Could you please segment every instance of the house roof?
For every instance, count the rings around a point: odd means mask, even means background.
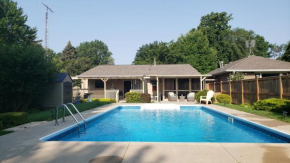
[[[201,76],[201,74],[194,68],[191,65],[187,64],[170,64],[166,65],[167,64],[163,65],[112,65],[100,65],[93,68],[77,76],[80,78],[85,77],[99,77],[97,78],[106,77],[133,77],[154,76]]]
[[[59,73],[57,74],[56,75],[55,82],[63,82],[67,75],[70,75],[67,73]]]
[[[235,61],[225,65],[221,68],[219,68],[208,73],[208,74],[212,75],[216,75],[225,73],[230,72],[290,72],[290,63],[282,61],[270,59],[271,58],[266,58],[252,55],[236,61]]]

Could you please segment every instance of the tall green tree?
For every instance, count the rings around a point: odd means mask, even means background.
[[[156,63],[161,64],[165,63],[165,58],[169,53],[168,43],[164,42],[159,42],[155,41],[155,42],[143,45],[139,48],[134,59],[133,64],[153,64],[154,60],[155,59],[156,59]]]
[[[72,46],[71,42],[69,41],[66,46],[62,52],[61,56],[61,60],[63,61],[75,59],[77,58],[77,53],[76,48]]]
[[[88,42],[84,42],[79,45],[76,49],[78,54],[77,56],[80,57],[86,57],[91,59],[93,63],[93,66],[101,65],[106,64],[114,64],[114,59],[112,58],[112,54],[109,50],[107,45],[103,42],[99,40],[93,40],[95,41]]]
[[[37,32],[36,28],[32,28],[27,25],[26,26],[27,19],[27,15],[24,15],[23,12],[22,8],[18,7],[17,8],[17,3],[11,0],[0,0],[0,44],[4,44],[8,45],[15,44],[30,44],[35,42],[36,36],[36,32]]]
[[[0,89],[0,112],[13,111],[24,111],[28,109],[35,101],[41,97],[44,88],[50,81],[54,81],[55,73],[55,67],[51,60],[51,57],[47,57],[44,50],[42,46],[38,45],[23,45],[15,44],[17,45],[0,46],[1,51],[0,60],[0,82],[1,80]]]
[[[191,65],[195,68],[201,73],[207,73],[217,67],[215,63],[217,62],[217,57],[216,55],[217,53],[215,49],[209,46],[209,42],[207,38],[203,33],[202,31],[198,30],[193,32],[191,31],[185,35],[182,36],[178,38],[178,40],[174,43],[170,45],[170,53],[166,58],[166,63],[187,63]]]
[[[290,41],[289,41],[286,47],[285,51],[286,52],[282,55],[281,60],[285,61],[290,62]]]

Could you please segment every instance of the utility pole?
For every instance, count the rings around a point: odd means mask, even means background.
[[[47,9],[46,13],[45,26],[45,49],[48,49],[48,11],[52,12],[53,13],[54,13],[52,9],[51,9],[46,5],[43,3],[42,3],[46,8]]]

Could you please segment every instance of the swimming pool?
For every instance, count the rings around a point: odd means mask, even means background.
[[[289,143],[290,139],[289,135],[230,115],[202,106],[188,106],[166,105],[144,105],[140,106],[120,106],[111,110],[88,119],[87,132],[79,137],[78,134],[76,125],[47,136],[41,139],[44,141],[120,141],[143,142],[223,142],[246,143]]]

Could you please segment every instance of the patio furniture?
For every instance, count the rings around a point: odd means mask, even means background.
[[[212,105],[212,103],[211,99],[214,95],[214,91],[210,90],[208,91],[206,96],[200,96],[200,103],[203,101],[205,101],[206,105],[208,105],[208,102],[211,102]]]
[[[189,101],[194,102],[195,100],[195,93],[193,92],[191,92],[187,94],[187,101]]]
[[[185,101],[185,96],[181,95],[180,97],[179,95],[179,101]]]
[[[168,100],[171,101],[177,101],[178,97],[174,92],[168,92]]]

